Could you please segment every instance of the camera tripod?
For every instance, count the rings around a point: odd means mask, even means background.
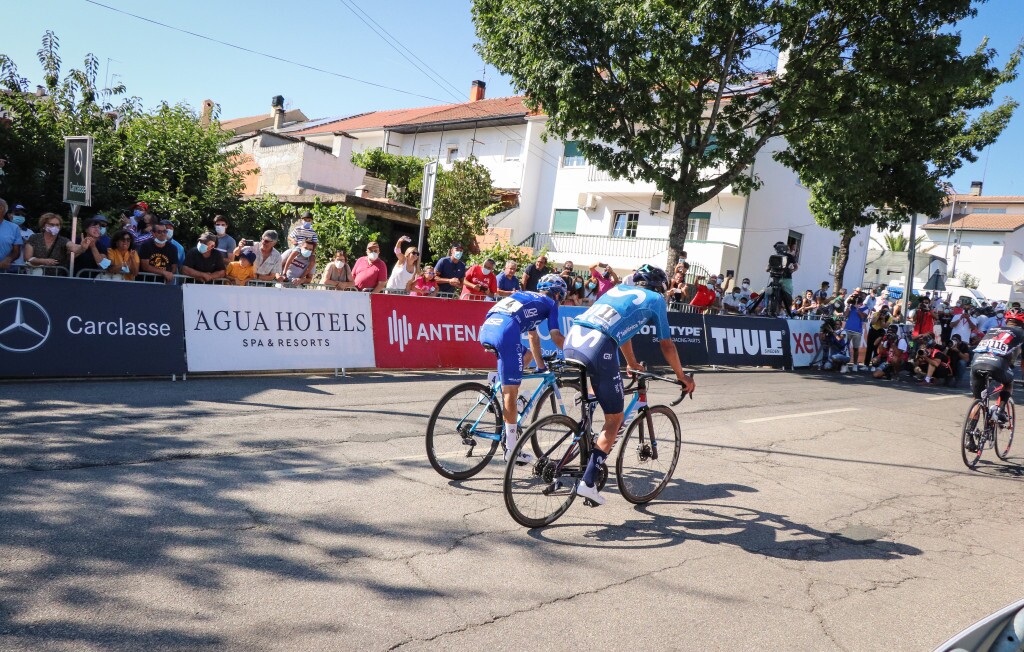
[[[767,287],[763,289],[758,297],[751,306],[749,310],[749,314],[753,315],[757,314],[757,309],[761,305],[762,301],[766,302],[766,316],[777,317],[780,311],[784,310],[788,317],[792,317],[791,307],[792,299],[781,283],[781,277],[776,277],[773,275]]]

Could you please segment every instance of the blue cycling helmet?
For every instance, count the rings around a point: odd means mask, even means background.
[[[547,274],[540,279],[537,286],[538,292],[546,293],[553,298],[560,301],[564,298],[567,292],[567,286],[562,277],[556,274]]]
[[[654,292],[663,293],[667,290],[668,282],[667,276],[663,270],[657,267],[648,264],[644,264],[634,273],[633,278],[634,284],[640,287],[644,287]]]

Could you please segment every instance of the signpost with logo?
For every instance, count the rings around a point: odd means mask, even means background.
[[[72,206],[72,222],[71,227],[72,241],[77,237],[78,214],[80,206],[92,206],[92,170],[93,138],[89,136],[71,136],[65,138],[65,164],[63,190],[63,200]],[[70,261],[70,275],[74,276],[74,253]]]
[[[163,376],[182,375],[185,371],[185,360],[181,289],[175,286],[79,280],[59,280],[45,277],[0,275],[0,378],[115,376]]]
[[[424,241],[426,224],[431,218],[438,168],[438,163],[435,159],[425,164],[421,195],[420,224],[418,243],[418,248],[421,253],[424,249]]]

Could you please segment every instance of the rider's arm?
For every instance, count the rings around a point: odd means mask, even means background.
[[[538,371],[543,371],[545,368],[544,364],[541,344],[539,335],[536,329],[528,332],[529,345],[534,358],[534,362]]]
[[[684,386],[688,392],[692,392],[695,388],[695,382],[685,374],[678,356],[678,351],[674,343],[671,339],[664,339],[659,341],[660,348],[664,357],[669,364],[678,379]]]
[[[636,370],[643,370],[643,367],[640,362],[636,359],[630,339],[620,345],[620,349],[627,363],[627,369]]]
[[[550,337],[558,349],[564,349],[564,338],[558,329],[553,329],[549,331]]]

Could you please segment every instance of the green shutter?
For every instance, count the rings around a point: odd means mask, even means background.
[[[710,220],[711,214],[710,212],[692,212],[688,215],[690,220],[701,219]]]
[[[555,211],[553,223],[552,232],[557,233],[575,233],[577,229],[577,225],[578,209],[560,209]]]

